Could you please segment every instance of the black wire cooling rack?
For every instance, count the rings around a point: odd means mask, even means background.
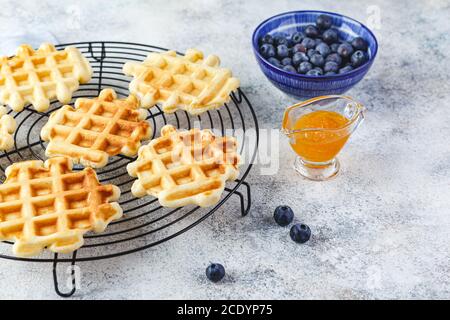
[[[203,208],[191,206],[180,208],[162,208],[154,197],[138,199],[131,195],[131,186],[134,179],[127,174],[126,165],[136,159],[122,155],[111,158],[107,166],[96,171],[101,183],[111,183],[119,186],[122,192],[120,202],[125,216],[120,220],[113,222],[103,234],[85,234],[85,245],[71,255],[59,255],[46,252],[35,258],[21,258],[10,255],[12,242],[5,241],[0,244],[0,258],[26,262],[39,262],[52,263],[55,293],[63,297],[71,297],[75,292],[75,268],[72,268],[72,289],[68,292],[62,292],[59,287],[57,267],[58,263],[68,263],[73,266],[78,262],[106,259],[133,253],[158,245],[180,235],[194,227],[216,211],[233,195],[237,196],[240,204],[239,210],[243,217],[248,213],[251,205],[251,193],[250,186],[245,180],[255,160],[259,141],[258,122],[252,104],[240,89],[231,95],[231,101],[218,110],[207,112],[199,116],[192,116],[182,110],[172,114],[164,114],[158,105],[150,109],[148,118],[153,128],[153,137],[159,133],[161,127],[166,124],[172,124],[178,128],[189,129],[193,127],[210,128],[221,134],[234,135],[238,137],[241,155],[245,157],[245,164],[241,167],[239,179],[229,183],[220,201],[213,208]],[[71,104],[79,97],[96,97],[103,88],[113,88],[119,96],[127,96],[129,79],[122,72],[122,66],[127,60],[142,61],[149,52],[160,52],[168,50],[160,47],[134,43],[97,41],[99,42],[81,42],[56,45],[57,49],[63,49],[67,46],[75,46],[88,58],[94,71],[93,79],[87,84],[82,85],[74,94]],[[15,141],[14,148],[7,152],[0,153],[0,172],[3,181],[6,167],[15,162],[33,159],[45,160],[45,151],[46,143],[40,139],[40,131],[52,111],[62,107],[58,101],[53,101],[48,112],[37,112],[30,105],[18,113],[10,112],[17,121],[17,129],[14,135]],[[75,171],[83,168],[75,165]]]

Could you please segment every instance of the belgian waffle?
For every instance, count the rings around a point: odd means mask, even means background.
[[[142,197],[148,194],[157,197],[162,206],[171,207],[180,207],[190,204],[194,204],[204,207],[211,206],[218,202],[225,187],[225,181],[237,179],[239,172],[238,167],[240,163],[240,158],[236,151],[237,147],[236,139],[232,137],[217,137],[209,130],[192,129],[188,131],[179,132],[172,125],[166,125],[161,130],[161,137],[155,139],[139,149],[137,160],[126,167],[131,176],[139,178],[132,185],[132,194],[138,197]]]
[[[108,161],[108,157],[120,154],[128,156],[134,156],[139,148],[141,140],[150,138],[151,132],[151,127],[145,119],[148,112],[139,108],[137,97],[131,95],[126,99],[118,99],[114,90],[110,89],[103,89],[98,98],[92,99],[80,98],[76,100],[75,107],[65,106],[52,113],[46,125],[42,128],[41,136],[44,141],[50,141],[46,149],[46,155],[50,157],[55,156],[68,156],[76,163],[97,168],[105,166]]]
[[[139,97],[143,107],[150,108],[159,102],[164,112],[170,113],[180,109],[187,111],[194,115],[223,106],[230,99],[229,94],[239,87],[239,79],[232,77],[231,70],[219,67],[220,61],[217,56],[211,55],[203,60],[203,53],[195,49],[187,49],[185,56],[178,56],[174,50],[162,53],[150,53],[142,63],[134,62],[127,62],[123,68],[125,74],[134,77],[129,86],[131,92]]]
[[[53,45],[49,44],[43,44],[36,51],[28,45],[21,45],[17,50],[16,55],[10,58],[6,57],[0,57],[0,103],[7,104],[15,111],[20,112],[27,103],[31,103],[37,111],[43,112],[49,108],[50,100],[56,97],[61,103],[69,103],[72,97],[72,93],[78,89],[80,83],[87,83],[91,78],[92,74],[92,70],[87,60],[76,47],[68,47],[61,51],[57,51]]]
[[[15,119],[11,116],[7,114],[7,110],[4,106],[0,106],[0,150],[7,150],[13,147],[14,144],[14,140],[12,135],[14,132],[16,128],[16,123]]]
[[[5,170],[6,180],[0,187],[0,240],[14,240],[13,253],[18,256],[33,256],[38,254],[46,247],[53,252],[62,253],[70,253],[83,245],[83,235],[88,231],[103,232],[110,222],[122,216],[122,210],[116,201],[120,195],[120,189],[113,185],[100,185],[93,169],[87,168],[82,171],[72,172],[72,162],[67,157],[58,157],[47,160],[45,164],[37,160],[14,163]]]

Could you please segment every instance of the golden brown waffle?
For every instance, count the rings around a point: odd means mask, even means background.
[[[166,125],[161,130],[161,137],[153,140],[148,144],[139,149],[137,161],[130,163],[127,167],[128,173],[132,176],[138,178],[131,187],[132,194],[138,197],[142,197],[148,194],[157,197],[162,206],[171,207],[180,207],[190,204],[194,204],[204,207],[213,205],[218,202],[225,187],[225,181],[237,179],[239,172],[238,167],[240,163],[240,158],[236,151],[237,145],[236,139],[232,137],[217,137],[209,130],[193,129],[189,131],[178,132],[172,125]]]
[[[219,108],[229,101],[231,92],[239,88],[239,79],[232,77],[231,70],[219,67],[220,61],[217,56],[211,55],[203,60],[203,53],[195,49],[187,49],[185,56],[178,56],[174,50],[162,53],[150,53],[142,63],[134,62],[127,62],[123,68],[124,74],[135,77],[129,86],[130,92],[137,95],[141,100],[141,105],[146,108],[150,108],[159,102],[164,112],[170,113],[180,109],[187,111],[192,114],[196,115],[212,109]]]
[[[87,168],[82,171],[72,172],[72,162],[68,158],[58,157],[47,160],[44,165],[42,161],[37,160],[14,163],[6,169],[6,180],[0,187],[0,240],[14,240],[13,253],[18,256],[33,256],[38,254],[46,247],[53,252],[62,253],[69,253],[83,246],[83,235],[88,231],[103,232],[110,222],[122,216],[122,209],[116,201],[120,195],[120,189],[113,185],[100,185],[93,169]]]
[[[49,44],[42,44],[36,52],[30,45],[21,45],[17,50],[16,55],[10,58],[6,57],[0,57],[0,103],[7,104],[15,111],[20,112],[27,103],[31,103],[37,111],[45,111],[49,108],[50,100],[56,97],[61,103],[69,103],[72,97],[72,93],[79,88],[79,83],[86,83],[91,80],[92,70],[87,60],[76,47],[68,47],[61,51],[57,51],[53,45]]]
[[[14,140],[12,135],[14,132],[16,128],[16,123],[15,119],[11,116],[7,114],[7,110],[4,106],[0,106],[0,150],[4,151],[9,149],[13,147],[14,143]]]
[[[114,90],[110,89],[103,89],[98,98],[92,99],[77,98],[74,108],[70,106],[64,106],[50,115],[48,122],[42,129],[41,136],[44,141],[50,141],[46,149],[47,157],[58,156],[68,156],[76,163],[80,162],[84,165],[98,168],[106,165],[110,156],[121,154],[128,156],[134,156],[139,148],[141,140],[150,138],[151,132],[151,127],[145,119],[148,112],[139,108],[137,97],[131,95],[126,99],[118,99]]]

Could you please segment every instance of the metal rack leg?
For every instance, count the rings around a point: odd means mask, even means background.
[[[251,206],[251,195],[250,186],[247,182],[243,181],[242,180],[241,187],[242,185],[246,187],[247,199],[247,204],[245,204],[245,198],[242,193],[237,190],[233,193],[240,197],[241,210],[241,214],[243,217],[247,215],[249,213]],[[225,188],[226,191],[231,192],[232,190],[233,189]],[[239,182],[239,180],[235,180],[238,182]]]
[[[71,274],[72,282],[72,288],[70,292],[66,293],[61,292],[59,288],[57,272],[58,254],[56,253],[54,254],[53,271],[53,276],[55,292],[60,296],[64,298],[67,298],[72,296],[76,291],[76,283],[75,270],[74,268],[76,260],[76,256],[77,252],[75,251],[72,256],[71,266],[72,266]]]

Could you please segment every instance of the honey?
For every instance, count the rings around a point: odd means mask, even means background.
[[[347,141],[351,133],[350,131],[343,129],[351,122],[346,117],[335,111],[321,110],[304,114],[296,120],[291,128],[293,135],[290,140],[291,145],[295,152],[302,158],[310,162],[319,163],[327,162],[333,159],[340,151]]]
[[[336,156],[347,142],[349,138],[364,120],[364,107],[359,103],[347,96],[332,95],[318,97],[287,107],[284,113],[282,125],[282,132],[288,137],[290,145],[297,155],[294,164],[294,169],[305,178],[316,181],[324,181],[335,177],[338,173],[340,168],[340,164]]]

